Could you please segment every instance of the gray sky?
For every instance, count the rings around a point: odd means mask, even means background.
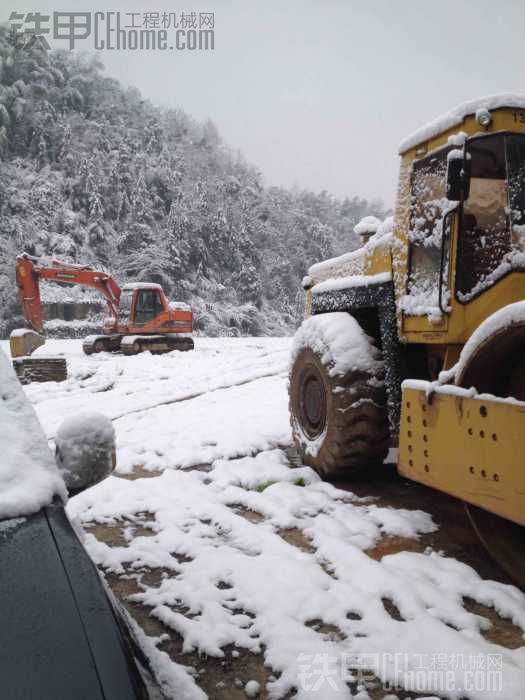
[[[393,205],[398,166],[397,147],[401,138],[429,120],[468,98],[499,92],[525,92],[525,55],[523,51],[524,0],[473,0],[469,2],[416,0],[187,0],[117,1],[108,6],[100,0],[72,0],[52,6],[49,0],[8,0],[4,18],[14,9],[19,12],[59,10],[141,12],[215,12],[215,51],[99,51],[108,73],[138,88],[155,103],[178,106],[199,119],[212,118],[224,140],[260,169],[269,184],[297,185],[318,191],[324,189],[338,196],[382,197],[387,205]],[[92,48],[91,40],[84,40],[78,48]]]

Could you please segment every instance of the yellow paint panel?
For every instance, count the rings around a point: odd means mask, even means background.
[[[520,448],[525,430],[525,404],[515,404],[465,397],[447,393],[435,393],[427,398],[425,390],[406,387],[403,391],[398,471],[406,477],[449,494],[525,526],[525,470],[524,457]]]

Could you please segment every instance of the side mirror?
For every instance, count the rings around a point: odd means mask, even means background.
[[[471,171],[471,164],[470,155],[461,150],[455,150],[448,153],[447,172],[447,181],[446,196],[449,201],[463,201],[469,198]]]
[[[60,425],[55,438],[55,460],[71,497],[101,481],[111,474],[116,465],[116,455],[115,432],[112,424],[109,419],[99,413],[81,413],[71,419],[67,419]]]

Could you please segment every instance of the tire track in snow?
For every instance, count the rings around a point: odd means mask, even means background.
[[[241,380],[232,384],[222,385],[198,392],[194,392],[189,394],[174,398],[166,399],[160,402],[143,407],[124,412],[110,419],[112,422],[131,415],[148,411],[159,407],[173,404],[190,400],[219,391],[237,387],[251,383],[259,380],[265,378],[280,376],[286,377],[288,372],[274,372],[259,375],[259,376]]]
[[[220,391],[245,385],[265,378],[282,376],[283,378],[287,376],[288,372],[284,371],[261,374],[257,376],[240,380],[231,384],[220,385],[216,387],[206,389],[199,392],[194,392],[180,396],[163,400],[150,405],[137,408],[124,412],[110,418],[109,419],[112,423],[128,416],[149,411],[159,407],[170,405],[191,400]],[[47,438],[50,442],[55,439],[55,435],[52,435]]]

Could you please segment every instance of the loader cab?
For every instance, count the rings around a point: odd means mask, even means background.
[[[458,225],[459,230],[456,281],[456,296],[460,302],[466,303],[508,274],[515,270],[525,270],[525,134],[494,134],[471,139],[467,144],[466,153],[470,160],[470,188],[468,198],[462,203]]]
[[[525,111],[503,107],[489,112],[478,109],[458,120],[457,125],[411,146],[411,153],[404,153],[405,196],[400,198],[396,215],[399,236],[407,239],[408,245],[397,264],[406,267],[395,290],[400,300],[401,337],[408,342],[456,343],[459,347],[485,318],[505,304],[525,299]]]

